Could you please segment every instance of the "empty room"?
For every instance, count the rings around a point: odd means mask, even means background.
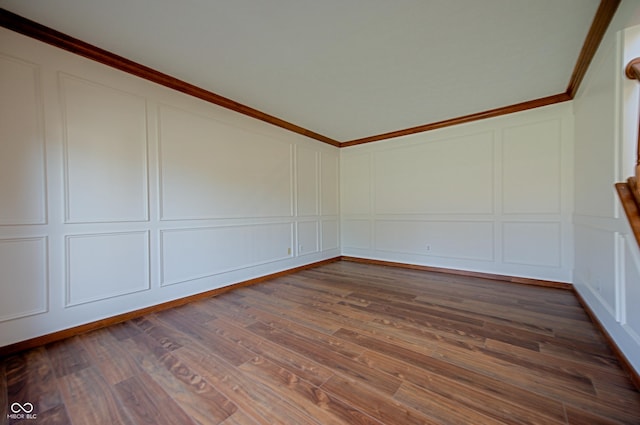
[[[636,0],[271,0],[129,0],[0,0],[0,419],[6,424],[221,424],[430,424],[620,425],[640,423],[640,107],[640,3]]]

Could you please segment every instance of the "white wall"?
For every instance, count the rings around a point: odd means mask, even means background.
[[[572,204],[573,124],[571,104],[566,103],[501,117],[380,142],[341,149],[342,251],[346,255],[416,264],[569,282],[573,265],[571,221]]]
[[[640,371],[640,263],[640,253],[614,189],[614,183],[624,181],[632,174],[635,161],[638,120],[639,83],[624,78],[624,68],[629,60],[640,55],[640,27],[633,27],[640,24],[640,4],[636,1],[623,1],[612,22],[574,101],[576,131],[575,154],[575,263],[574,282],[576,290],[580,293],[637,371]]]
[[[162,302],[339,255],[338,149],[170,90],[0,28],[0,238],[0,346]]]

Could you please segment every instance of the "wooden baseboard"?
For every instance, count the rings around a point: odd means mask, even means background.
[[[572,290],[573,286],[568,283],[535,279],[495,274],[462,270],[411,264],[388,261],[362,258],[349,256],[340,256],[341,260],[356,262],[367,264],[379,265],[417,270],[464,276],[495,280],[513,283],[547,287],[568,290]]]
[[[129,312],[37,337],[5,346],[0,348],[0,357],[4,357],[21,351],[33,348],[119,323],[139,317],[200,300],[216,296],[232,290],[248,286],[307,269],[338,261],[347,261],[425,271],[497,280],[514,283],[548,287],[572,291],[593,322],[600,330],[636,387],[640,390],[640,376],[622,352],[582,297],[571,284],[566,283],[476,272],[387,261],[347,256],[340,256],[267,275],[197,294]]]
[[[581,305],[594,324],[600,331],[604,337],[621,364],[622,367],[629,376],[636,388],[640,391],[640,374],[635,369],[613,339],[609,333],[578,291],[574,287],[573,292]]]
[[[580,294],[576,291],[574,286],[566,283],[500,275],[443,268],[410,264],[346,256],[342,256],[340,260],[369,264],[395,267],[457,275],[484,278],[514,283],[548,287],[572,291],[581,305],[592,321],[602,334],[635,386],[640,392],[640,376],[618,346]]]
[[[25,350],[33,348],[95,330],[153,313],[183,305],[200,300],[216,296],[232,290],[248,286],[297,272],[303,270],[316,267],[333,262],[340,261],[340,257],[336,257],[329,259],[320,261],[248,280],[227,286],[200,293],[155,305],[114,316],[44,335],[15,343],[0,348],[0,358]]]

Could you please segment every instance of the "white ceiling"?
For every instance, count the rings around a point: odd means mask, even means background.
[[[342,142],[445,120],[565,92],[581,48],[600,1],[594,0],[211,0],[0,0],[0,7],[84,41],[289,122]]]

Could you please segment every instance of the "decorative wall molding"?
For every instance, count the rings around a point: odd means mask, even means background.
[[[141,222],[149,221],[148,146],[147,107],[145,98],[95,81],[91,81],[63,72],[58,72],[58,87],[61,99],[63,118],[64,180],[65,196],[65,223],[96,223]]]
[[[0,277],[0,284],[3,288],[3,295],[0,304],[0,323],[49,312],[49,278],[50,274],[49,263],[49,238],[45,236],[34,237],[6,238],[0,239],[0,261],[0,269],[3,273]],[[20,251],[19,244],[23,244],[21,253]],[[37,245],[30,247],[26,244]]]
[[[65,235],[65,307],[68,308],[88,303],[103,301],[122,296],[151,289],[150,270],[150,243],[148,230],[136,231]],[[144,249],[140,251],[140,246],[131,249],[133,243],[141,245]],[[73,244],[85,244],[74,249]],[[141,258],[134,258],[135,253],[141,254]],[[76,257],[86,255],[90,256],[79,259]],[[131,236],[139,237],[135,242]],[[85,293],[78,296],[76,292]]]
[[[3,78],[0,82],[0,136],[0,198],[0,226],[42,225],[47,223],[47,201],[45,133],[41,76],[41,66],[0,52],[0,74]]]

